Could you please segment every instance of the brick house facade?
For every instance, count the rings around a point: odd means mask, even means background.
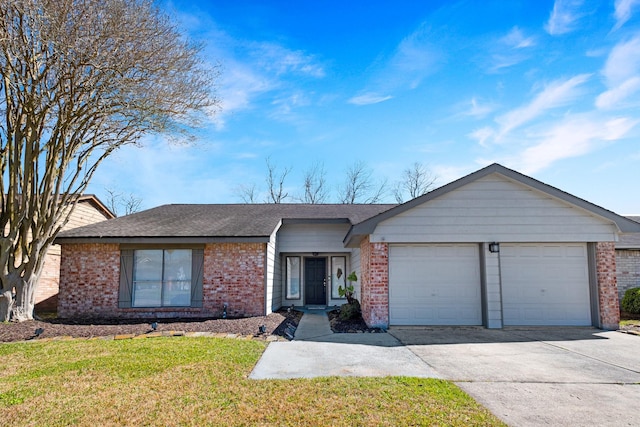
[[[342,304],[336,290],[350,272],[358,273],[357,291],[364,319],[370,326],[464,324],[498,328],[511,325],[591,325],[608,329],[617,327],[619,319],[615,243],[619,233],[640,233],[640,224],[501,166],[492,165],[402,205],[316,205],[294,204],[236,205],[168,205],[62,233],[56,241],[63,245],[59,310],[60,317],[220,317],[224,311],[231,317],[264,315],[288,305]],[[172,259],[182,259],[180,285],[176,287],[176,262]],[[555,271],[554,275],[540,275],[540,271]]]

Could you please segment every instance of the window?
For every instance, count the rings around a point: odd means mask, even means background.
[[[119,308],[178,307],[202,307],[203,249],[168,248],[166,249],[147,248],[141,249],[121,250],[121,275],[119,297]]]
[[[300,257],[286,257],[286,299],[301,299],[300,290],[300,286],[301,268]]]
[[[171,250],[135,250],[134,255],[133,288],[132,307],[190,306],[191,300],[191,250],[179,249]]]
[[[331,257],[331,272],[332,270],[331,279],[332,286],[331,289],[331,299],[337,299],[341,298],[339,294],[338,289],[341,285],[344,288],[346,284],[346,257],[340,256],[336,257]]]

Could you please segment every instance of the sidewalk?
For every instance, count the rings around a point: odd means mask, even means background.
[[[376,377],[391,376],[438,377],[430,367],[396,339],[388,333],[372,333],[336,334],[331,331],[326,313],[304,313],[296,331],[294,340],[290,342],[271,342],[248,378],[255,379],[273,379],[306,378],[332,376],[359,376]]]

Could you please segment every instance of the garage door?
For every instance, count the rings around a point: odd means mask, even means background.
[[[481,293],[478,244],[459,245],[390,246],[389,259],[389,304],[391,325],[482,325],[481,304]]]
[[[505,325],[561,325],[584,326],[591,325],[591,319],[587,251],[586,244],[500,244],[500,258],[502,277],[503,313]]]

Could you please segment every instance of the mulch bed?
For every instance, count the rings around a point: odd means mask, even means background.
[[[332,310],[327,313],[329,318],[331,328],[334,333],[380,333],[385,331],[379,328],[369,328],[364,321],[361,316],[347,320],[341,320],[339,317],[339,310]]]
[[[83,319],[75,320],[54,318],[16,323],[0,323],[0,342],[13,342],[34,339],[68,336],[76,338],[85,338],[131,334],[141,335],[152,331],[150,320],[91,319]],[[203,332],[233,334],[247,336],[266,337],[272,335],[285,336],[285,332],[289,324],[296,328],[302,316],[302,312],[282,310],[277,313],[273,313],[266,316],[232,319],[157,319],[157,331]],[[39,329],[43,330],[37,338],[34,332]],[[265,333],[259,335],[259,329],[263,325]]]

